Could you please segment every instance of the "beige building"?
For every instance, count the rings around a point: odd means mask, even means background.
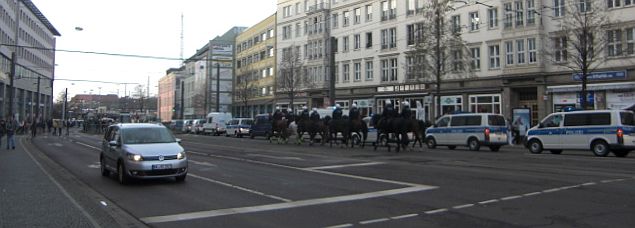
[[[273,103],[276,73],[276,60],[275,56],[276,44],[275,28],[276,22],[276,14],[273,15],[245,30],[236,37],[236,53],[235,76],[233,84],[233,113],[235,116],[250,117],[263,113],[271,113],[273,110]]]
[[[460,33],[468,48],[460,55],[468,57],[470,64],[463,65],[472,69],[469,79],[448,74],[441,83],[441,113],[460,111],[499,113],[511,118],[514,108],[530,108],[534,123],[547,114],[579,103],[577,96],[581,83],[573,70],[564,66],[570,61],[573,47],[572,40],[562,42],[562,24],[567,16],[580,13],[577,7],[598,4],[597,11],[620,23],[603,26],[595,33],[598,39],[608,38],[607,43],[595,49],[601,50],[600,57],[606,60],[595,69],[589,77],[589,99],[595,109],[618,108],[635,103],[635,69],[634,40],[635,14],[626,13],[633,10],[633,2],[617,0],[606,1],[540,0],[505,0],[501,1],[457,1],[445,19],[447,24]],[[278,54],[289,49],[297,50],[303,58],[304,75],[323,87],[304,87],[294,102],[296,106],[306,104],[312,106],[327,105],[318,100],[328,94],[329,78],[335,79],[335,102],[345,107],[356,102],[364,113],[381,112],[385,101],[390,99],[394,105],[408,100],[419,119],[432,119],[436,117],[435,83],[428,80],[418,80],[411,71],[415,65],[406,53],[413,49],[413,41],[417,35],[419,23],[425,21],[427,0],[376,0],[372,1],[354,0],[278,0]],[[328,59],[333,49],[333,60]]]
[[[159,80],[158,91],[158,100],[157,104],[158,108],[158,117],[161,121],[166,122],[170,121],[174,119],[182,119],[181,112],[182,108],[181,95],[181,88],[183,77],[184,67],[179,68],[172,68],[166,71],[166,75]]]

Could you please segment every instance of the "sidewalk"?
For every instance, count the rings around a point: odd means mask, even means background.
[[[23,136],[16,136],[16,150],[6,150],[6,137],[2,138],[3,142],[0,148],[0,227],[100,227],[97,223],[93,220],[61,186],[49,173],[45,171],[41,163],[34,158],[31,151],[24,146],[31,143]]]

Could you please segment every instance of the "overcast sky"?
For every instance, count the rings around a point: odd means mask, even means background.
[[[184,39],[183,57],[188,58],[211,39],[224,33],[234,26],[250,27],[275,13],[277,1],[272,0],[109,0],[31,0],[62,35],[57,38],[57,50],[68,50],[98,52],[176,58],[180,58],[181,14],[184,15]],[[90,80],[123,83],[139,83],[147,86],[148,76],[150,79],[150,94],[156,94],[158,81],[168,68],[179,67],[181,62],[177,60],[163,60],[62,52],[58,51],[56,55],[56,65],[55,75],[56,79]],[[124,95],[124,85],[101,83],[77,82],[57,80],[54,85],[55,96],[68,87],[69,97],[76,94],[93,93]],[[128,85],[127,90],[129,95],[135,85]],[[75,27],[82,27],[83,31],[77,31]]]

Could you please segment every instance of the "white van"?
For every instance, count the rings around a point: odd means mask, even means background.
[[[440,118],[433,127],[426,129],[426,143],[428,148],[433,149],[440,145],[446,146],[450,149],[454,149],[458,146],[466,146],[471,150],[476,151],[480,150],[480,146],[488,146],[491,151],[498,151],[502,145],[508,145],[507,134],[508,130],[505,119],[502,115],[497,114],[477,113],[463,113],[457,114],[444,115]]]
[[[597,156],[607,156],[611,151],[618,157],[626,157],[630,151],[635,149],[635,122],[633,112],[625,110],[594,110],[592,111],[583,111],[561,112],[553,113],[544,118],[539,125],[532,128],[527,131],[527,147],[531,153],[540,154],[544,149],[549,150],[554,154],[559,154],[565,149],[571,149],[590,150]]]
[[[229,137],[230,136],[241,137],[245,135],[249,135],[250,133],[250,129],[254,122],[254,119],[250,118],[235,118],[230,120],[229,120],[226,125],[226,131],[225,136]]]
[[[203,125],[203,134],[211,134],[217,136],[225,133],[226,131],[226,122],[233,118],[232,117],[231,113],[212,112],[207,115],[206,121]]]

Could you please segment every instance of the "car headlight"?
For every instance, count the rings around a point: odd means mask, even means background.
[[[143,159],[143,157],[141,155],[129,153],[127,154],[128,158],[129,159],[135,161],[142,161]]]
[[[185,152],[179,152],[177,155],[177,159],[180,160],[185,158],[186,157]]]

